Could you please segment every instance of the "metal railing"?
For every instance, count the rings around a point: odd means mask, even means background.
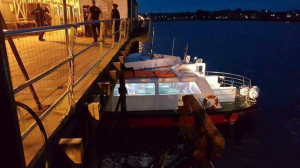
[[[239,75],[229,73],[213,71],[206,71],[206,75],[216,75],[224,78],[222,82],[221,86],[232,86],[234,87],[247,86],[251,87],[251,80],[249,78]]]
[[[67,90],[45,111],[44,110],[43,114],[39,117],[42,121],[59,103],[62,100],[68,95],[69,99],[74,97],[73,88],[79,84],[101,61],[104,58],[117,46],[121,43],[121,41],[125,42],[128,38],[130,32],[129,29],[132,23],[132,19],[120,19],[116,20],[105,20],[84,22],[80,23],[55,26],[24,29],[4,31],[5,38],[12,38],[16,36],[21,36],[36,33],[41,33],[54,31],[61,30],[65,30],[66,42],[66,47],[68,58],[48,69],[19,85],[13,89],[14,95],[34,84],[47,76],[52,73],[59,68],[67,64],[69,68],[69,73],[68,86]],[[96,42],[88,46],[80,51],[76,54],[74,54],[74,47],[76,39],[77,32],[77,28],[81,26],[88,25],[92,24],[100,24],[100,39]],[[77,57],[81,55],[90,49],[94,46],[99,45],[100,42],[100,46],[99,55],[101,58],[94,62],[82,76],[74,82],[74,65],[74,61]],[[105,22],[109,22],[112,23],[112,34],[102,37],[103,33],[103,27]],[[103,54],[103,44],[107,38],[112,37],[112,41],[111,48],[107,52]],[[25,139],[33,129],[37,126],[36,121],[27,128],[22,135],[22,139]],[[114,29],[116,21],[120,21],[120,26],[119,31],[115,31]],[[115,36],[119,32],[119,37],[118,42],[115,43]],[[70,111],[73,105],[72,102],[74,100],[69,100]]]

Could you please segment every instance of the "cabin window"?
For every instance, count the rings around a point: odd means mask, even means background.
[[[175,82],[173,83],[159,83],[159,95],[177,95],[182,94],[186,95],[193,94],[201,94],[201,92],[199,88],[195,82]]]
[[[125,85],[127,89],[127,96],[142,96],[151,95],[155,95],[155,83],[127,83]],[[114,96],[120,96],[118,89],[119,89],[120,85],[118,84],[117,83],[114,89]]]

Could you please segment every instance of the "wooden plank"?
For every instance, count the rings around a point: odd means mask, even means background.
[[[124,56],[119,56],[119,60],[123,65],[125,61]]]
[[[70,159],[76,164],[82,164],[83,156],[83,145],[82,138],[61,138],[59,142],[60,147],[61,147]]]
[[[126,59],[127,56],[126,51],[121,51],[122,57],[123,55]]]
[[[100,119],[99,107],[99,103],[91,103],[88,105],[88,109],[91,115],[95,120],[99,121]]]
[[[103,94],[110,95],[111,95],[111,90],[110,92],[111,88],[110,85],[111,87],[111,83],[109,82],[99,82],[98,85],[99,86],[101,91],[100,90],[100,95],[102,91]]]
[[[113,64],[118,71],[121,71],[121,63],[119,62],[113,62]]]
[[[117,74],[116,70],[111,70],[113,71],[109,71],[111,78],[115,81],[117,81]]]

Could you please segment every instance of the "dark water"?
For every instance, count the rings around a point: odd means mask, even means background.
[[[157,22],[152,24],[156,30],[155,34],[154,52],[164,54],[171,54],[173,37],[176,39],[174,55],[182,56],[187,42],[189,46],[188,54],[194,57],[203,58],[207,66],[207,70],[227,72],[243,75],[252,79],[252,84],[260,87],[261,93],[259,99],[260,110],[255,112],[252,123],[237,123],[234,127],[234,133],[229,125],[217,126],[226,141],[226,148],[222,159],[213,160],[213,165],[218,168],[300,168],[300,24],[296,23],[250,22],[226,22],[202,21],[200,22]],[[179,158],[185,159],[184,156],[177,157],[176,153],[180,155],[186,148],[187,144],[177,130],[149,129],[134,130],[121,139],[118,133],[107,139],[109,146],[101,147],[97,150],[101,152],[100,167],[161,167],[160,162],[162,155],[172,147],[168,162],[177,161],[181,163],[176,167],[190,167],[194,165],[188,160],[181,162]],[[143,45],[149,46],[149,43]]]
[[[226,140],[226,150],[223,158],[218,160],[214,160],[215,167],[228,168],[258,167],[271,168],[299,168],[300,166],[300,23],[252,22],[220,22],[208,21],[206,22],[164,22],[152,23],[156,30],[155,35],[154,51],[157,53],[167,54],[171,54],[172,44],[173,38],[176,38],[174,55],[182,56],[187,42],[189,46],[188,54],[193,58],[195,56],[202,58],[207,65],[207,70],[214,71],[228,72],[242,75],[251,78],[253,85],[259,86],[261,91],[259,99],[259,105],[262,110],[255,112],[253,123],[249,124],[239,124],[235,125],[236,132],[233,138],[229,133],[225,126],[219,128]]]

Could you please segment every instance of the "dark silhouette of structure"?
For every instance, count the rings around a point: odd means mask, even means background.
[[[152,21],[169,21],[192,20],[218,20],[223,21],[228,20],[232,21],[236,20],[241,21],[283,21],[296,22],[300,22],[300,10],[281,12],[273,12],[269,10],[264,10],[264,9],[260,11],[256,10],[243,10],[240,8],[235,9],[237,10],[232,10],[228,9],[216,11],[206,11],[199,9],[195,12],[191,12],[169,13],[157,13],[139,14],[146,18],[147,17],[151,18]]]

